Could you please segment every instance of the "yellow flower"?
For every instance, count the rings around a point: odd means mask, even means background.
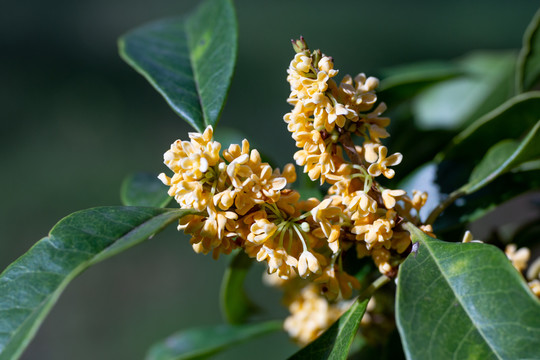
[[[355,191],[353,193],[343,197],[343,203],[347,206],[348,210],[354,213],[352,219],[355,220],[361,217],[365,217],[370,213],[376,213],[377,209],[377,202],[372,198],[364,191]]]
[[[392,267],[389,262],[390,258],[390,253],[387,249],[383,248],[376,248],[378,249],[373,249],[372,253],[372,257],[379,270],[382,274],[389,273],[392,269]]]
[[[325,264],[325,260],[323,256],[319,254],[311,252],[305,249],[300,255],[298,262],[298,273],[302,278],[306,278],[311,274],[321,274],[322,268],[321,267]]]
[[[425,205],[427,201],[428,195],[426,192],[419,191],[417,190],[413,190],[413,195],[412,204],[413,208],[417,210],[418,211]]]
[[[345,310],[337,305],[330,305],[324,296],[319,295],[317,287],[310,285],[295,294],[289,305],[290,316],[285,319],[284,324],[284,328],[295,341],[302,345],[304,345],[312,341],[316,338],[334,322],[338,319]]]
[[[527,264],[530,258],[530,250],[525,247],[521,248],[518,250],[516,244],[508,244],[505,249],[505,253],[508,258],[512,263],[512,264],[519,272],[523,272],[527,268]]]
[[[372,77],[366,78],[365,74],[361,73],[354,78],[354,84],[350,75],[345,76],[340,84],[340,90],[346,100],[346,103],[353,105],[359,111],[366,111],[370,109],[376,101],[377,97],[375,93],[375,90],[379,83],[378,79]]]
[[[340,230],[340,226],[337,224],[332,224],[333,221],[339,221],[339,214],[343,211],[338,207],[334,206],[330,206],[332,202],[332,198],[327,198],[321,202],[321,203],[311,210],[312,217],[314,222],[318,223],[325,236],[328,238],[328,242],[334,242],[338,238]]]
[[[250,233],[246,239],[256,245],[261,245],[264,243],[274,235],[278,227],[273,223],[269,221],[265,218],[259,218],[261,219],[256,219],[250,229]]]
[[[280,279],[289,279],[294,276],[294,268],[296,268],[298,263],[297,259],[288,254],[284,248],[278,248],[274,249],[263,245],[257,254],[257,261],[261,262],[263,261],[267,261],[268,269],[268,274],[276,273]]]
[[[379,145],[377,148],[377,158],[375,159],[370,153],[369,157],[366,150],[366,160],[371,163],[368,169],[368,173],[372,176],[378,176],[382,174],[389,179],[393,178],[395,174],[394,170],[387,168],[390,166],[398,165],[402,160],[402,153],[396,153],[388,157],[386,156],[388,151],[385,146]]]
[[[322,293],[328,300],[333,301],[337,299],[341,295],[343,299],[347,299],[351,297],[353,288],[358,290],[360,288],[360,284],[357,279],[343,271],[340,271],[337,266],[333,265],[326,268],[322,274],[314,280],[314,283],[319,284]]]
[[[383,202],[385,206],[387,209],[391,209],[395,206],[396,202],[396,198],[404,195],[407,193],[403,190],[399,190],[401,189],[394,190],[386,189],[382,191],[382,196]]]

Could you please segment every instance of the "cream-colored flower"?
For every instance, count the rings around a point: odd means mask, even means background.
[[[505,249],[505,253],[508,258],[512,263],[513,266],[520,272],[524,271],[527,267],[527,264],[530,258],[530,250],[525,247],[518,249],[515,244],[508,244]]]
[[[325,261],[322,255],[308,251],[309,250],[304,250],[300,255],[298,262],[298,273],[302,278],[306,278],[311,274],[320,274],[322,271],[322,267]]]
[[[354,289],[358,290],[360,288],[360,284],[357,279],[343,271],[341,271],[335,266],[330,266],[325,268],[322,274],[313,281],[321,287],[321,292],[328,300],[333,301],[337,299],[340,295],[344,299],[350,298]]]
[[[397,198],[406,194],[407,193],[403,190],[398,189],[394,190],[386,189],[382,191],[382,196],[383,202],[386,208],[389,209],[395,208],[394,207],[396,203],[396,198]]]
[[[263,245],[259,251],[257,255],[257,261],[261,262],[263,261],[267,261],[268,269],[269,274],[275,273],[282,279],[289,279],[294,276],[294,270],[298,265],[297,259],[292,256],[283,248],[279,248],[273,249],[269,247]]]
[[[377,202],[372,198],[368,194],[362,190],[357,191],[349,195],[344,197],[343,200],[344,204],[347,205],[349,211],[353,213],[352,219],[354,220],[360,217],[364,217],[371,213],[376,213],[377,209]]]
[[[528,284],[529,287],[535,296],[536,295],[539,299],[540,297],[540,280],[535,279],[535,280],[530,281]]]
[[[318,223],[322,231],[328,240],[329,243],[333,243],[338,239],[340,232],[340,228],[339,224],[332,223],[339,220],[339,215],[342,211],[339,207],[331,206],[332,202],[332,198],[327,198],[321,202],[321,203],[311,210],[312,217],[314,222]]]
[[[395,171],[387,167],[397,165],[401,162],[403,157],[401,153],[396,153],[388,157],[386,156],[388,151],[386,147],[381,145],[377,148],[378,154],[376,162],[368,160],[366,155],[366,160],[373,163],[368,167],[368,173],[373,176],[378,176],[382,174],[386,177],[390,179],[394,177]]]
[[[427,201],[428,195],[426,192],[419,191],[417,190],[413,190],[413,195],[412,204],[413,208],[417,210],[418,211],[425,205]]]
[[[261,219],[256,219],[250,229],[250,233],[246,239],[256,245],[261,245],[263,244],[272,237],[273,237],[278,227],[273,223],[264,218],[259,218]]]
[[[285,319],[284,324],[284,328],[295,341],[302,345],[309,343],[315,339],[334,322],[346,310],[334,305],[330,305],[326,299],[319,294],[316,286],[311,285],[304,288],[294,296],[289,305],[290,316]]]

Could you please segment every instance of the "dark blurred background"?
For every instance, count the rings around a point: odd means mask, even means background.
[[[156,172],[166,171],[161,156],[175,138],[187,138],[188,126],[172,112],[157,92],[117,56],[116,40],[123,33],[150,20],[184,13],[196,6],[197,1],[20,0],[3,3],[0,15],[0,170],[0,271],[48,233],[58,220],[76,210],[105,205],[119,205],[119,187],[126,174],[140,170]],[[523,31],[539,5],[537,1],[397,1],[243,1],[236,1],[239,26],[239,53],[235,76],[220,126],[241,127],[247,137],[280,165],[291,162],[295,147],[282,121],[283,114],[288,111],[286,69],[293,54],[289,40],[303,34],[312,48],[319,48],[333,57],[341,74],[363,72],[375,76],[384,68],[413,61],[453,59],[475,49],[516,49],[520,47]],[[172,227],[153,239],[87,271],[70,285],[41,328],[22,359],[141,359],[150,344],[179,329],[221,323],[217,299],[219,284],[227,259],[216,261],[193,253],[186,237]],[[275,359],[284,358],[295,350],[284,334],[279,334],[219,355],[220,359],[244,358]],[[251,275],[250,294],[265,305],[268,317],[283,316],[278,293],[264,288],[258,281],[262,267],[256,267]]]

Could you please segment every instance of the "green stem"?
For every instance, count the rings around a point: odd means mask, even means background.
[[[391,280],[392,279],[384,275],[383,275],[378,278],[372,283],[360,294],[359,298],[363,299],[367,299],[371,297],[375,291],[382,287],[383,286]]]
[[[434,223],[438,216],[449,206],[456,200],[460,197],[464,196],[465,194],[463,191],[457,190],[453,192],[447,198],[434,209],[432,211],[429,215],[425,223],[426,224],[430,225]]]

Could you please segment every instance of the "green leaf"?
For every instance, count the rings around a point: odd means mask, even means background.
[[[516,88],[517,92],[520,92],[532,89],[537,84],[540,79],[540,10],[538,10],[526,30],[523,40],[523,45],[518,58],[516,76]]]
[[[147,239],[184,215],[191,212],[184,210],[162,209],[135,207],[100,207],[77,212],[66,217],[56,224],[48,236],[39,241],[25,254],[9,266],[0,276],[0,360],[8,360],[17,359],[27,346],[48,313],[70,281],[91,265],[117,254]]]
[[[231,324],[239,324],[245,322],[248,316],[255,312],[258,308],[248,297],[244,289],[244,281],[251,266],[254,261],[243,251],[239,251],[233,258],[225,272],[222,282],[220,294],[220,302],[222,314],[227,322]]]
[[[540,119],[527,135],[521,142],[509,139],[501,141],[493,146],[479,164],[475,168],[471,174],[469,182],[460,188],[463,193],[469,194],[478,190],[492,181],[497,177],[515,167],[527,161],[535,159],[540,156]]]
[[[167,193],[168,188],[159,180],[155,174],[149,173],[136,173],[130,175],[123,181],[120,192],[122,204],[128,206],[141,206],[160,207],[158,208],[166,207],[170,202],[172,198]]]
[[[493,246],[480,243],[447,243],[429,237],[408,222],[405,227],[411,234],[413,242],[420,242],[417,255],[410,255],[400,267],[396,303],[396,318],[404,349],[408,359],[536,359],[540,348],[540,303],[528,288],[522,277],[513,267],[502,251]]]
[[[499,205],[507,201],[528,191],[540,189],[540,167],[523,171],[512,170],[511,172],[502,175],[478,191],[459,199],[456,203],[446,209],[437,219],[434,226],[438,234],[458,228],[480,218],[496,208]],[[432,193],[429,192],[430,198]]]
[[[161,20],[138,28],[121,37],[119,41],[120,54],[124,60],[145,77],[163,96],[175,112],[201,133],[209,125],[216,125],[224,104],[232,78],[237,50],[237,24],[233,5],[231,0],[207,0],[193,13],[186,18],[176,18]]]
[[[480,118],[455,137],[445,151],[437,156],[438,160],[461,157],[473,158],[475,161],[483,157],[484,153],[495,143],[508,138],[519,138],[537,122],[540,111],[540,92],[529,92],[514,97],[484,116]]]
[[[415,100],[413,109],[418,127],[422,129],[459,129],[475,120],[498,106],[513,95],[513,87],[515,75],[515,53],[498,53],[478,52],[473,53],[458,61],[458,64],[466,75],[445,81],[435,85],[420,94]]]
[[[261,323],[238,325],[221,325],[195,328],[175,333],[165,340],[152,346],[146,357],[147,360],[177,360],[200,359],[205,358],[232,346],[266,334],[281,330],[283,324],[279,321],[270,321]]]
[[[526,135],[537,122],[540,112],[540,92],[530,92],[518,95],[476,121],[455,137],[444,151],[438,154],[435,159],[438,164],[437,175],[437,181],[440,185],[442,193],[449,193],[467,183],[473,168],[480,163],[487,152],[494,144],[506,139],[518,139]]]
[[[380,84],[378,91],[378,97],[390,106],[395,106],[400,102],[410,99],[417,95],[421,91],[432,85],[445,80],[451,79],[463,74],[463,70],[456,64],[443,62],[421,62],[392,68],[383,70],[383,79]]]
[[[293,355],[289,360],[308,359],[330,359],[334,360],[341,359],[346,359],[348,355],[350,347],[357,332],[362,318],[366,310],[369,299],[362,300],[357,299],[351,307],[328,329],[315,340]]]

